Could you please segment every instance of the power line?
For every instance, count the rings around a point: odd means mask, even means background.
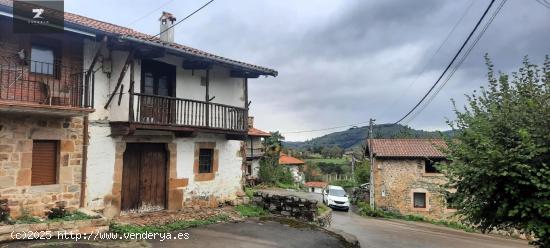
[[[127,24],[129,26],[135,23],[140,21],[144,18],[154,13],[160,9],[166,6],[175,0],[168,0],[168,1],[164,3],[158,7],[153,10],[152,10],[146,14],[132,21]]]
[[[169,27],[168,28],[153,36],[154,37],[159,36],[170,29],[174,28],[177,25],[186,20],[201,10],[207,6],[211,3],[215,1],[213,0],[211,0],[207,2],[199,8],[182,19]]]
[[[463,43],[460,48],[451,61],[447,66],[443,72],[436,81],[431,87],[428,91],[412,109],[400,119],[393,124],[397,124],[406,118],[417,109],[433,90],[438,84],[449,69],[458,57],[464,48],[475,32],[487,14],[491,8],[495,1],[496,0],[491,0],[490,4],[488,6],[481,17],[478,21],[473,29],[470,33],[467,38]]]
[[[503,0],[491,16],[488,22],[484,26],[483,28],[477,36],[472,44],[464,54],[459,61],[447,76],[443,82],[438,88],[435,92],[428,100],[428,101],[423,104],[420,109],[413,114],[405,123],[407,125],[413,120],[432,102],[442,89],[449,81],[468,56],[473,49],[477,44],[500,11],[503,7],[507,0]]]
[[[549,9],[550,9],[550,3],[544,0],[536,0],[538,3]]]
[[[418,80],[422,74],[424,74],[425,71],[430,63],[435,57],[442,48],[444,46],[451,36],[451,35],[462,21],[469,11],[473,5],[475,1],[473,0],[472,0],[462,15],[454,25],[450,31],[433,54],[429,59],[424,65],[420,73],[418,73],[414,80],[410,83],[404,91],[402,91],[401,95],[394,100],[383,112],[385,112],[390,109],[392,109],[395,105],[408,91]]]

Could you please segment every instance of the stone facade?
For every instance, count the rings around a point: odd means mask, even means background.
[[[290,195],[276,194],[265,192],[258,191],[254,193],[253,202],[257,205],[262,207],[270,212],[270,213],[287,217],[291,217],[302,220],[312,222],[317,220],[317,201],[298,197]],[[323,223],[326,223],[326,215],[323,219]]]
[[[441,219],[446,218],[455,210],[447,209],[445,199],[446,188],[440,187],[447,182],[444,175],[440,173],[426,173],[424,168],[425,164],[425,160],[420,158],[410,158],[404,159],[394,158],[390,159],[380,158],[375,158],[374,179],[375,183],[374,191],[375,203],[376,207],[391,211],[395,211],[406,215],[410,214],[421,215],[434,219]],[[426,208],[415,208],[413,205],[413,192],[426,193]]]
[[[80,199],[83,141],[83,119],[79,117],[52,117],[6,114],[2,113],[0,120],[0,199],[7,199],[11,217],[18,217],[25,211],[32,215],[43,216],[47,210],[55,206],[58,202],[63,201],[68,209],[77,209],[80,204]],[[57,174],[57,183],[50,185],[31,186],[33,140],[54,140],[59,141],[58,167]]]

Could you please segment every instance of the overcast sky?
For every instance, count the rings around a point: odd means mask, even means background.
[[[319,132],[293,133],[289,132],[338,126],[367,121],[375,117],[378,123],[387,123],[396,121],[413,106],[434,82],[456,51],[488,4],[489,0],[313,0],[216,0],[202,11],[176,27],[175,34],[177,42],[226,57],[272,68],[278,70],[280,76],[250,80],[251,115],[255,115],[256,127],[268,131],[281,130],[288,140],[304,140],[347,128]],[[464,63],[433,102],[409,124],[412,128],[429,130],[446,129],[445,118],[453,118],[451,98],[455,99],[461,107],[464,103],[464,95],[487,83],[483,55],[488,52],[497,69],[507,72],[517,69],[526,54],[533,62],[541,64],[546,54],[550,54],[550,10],[533,0],[509,0]],[[66,11],[129,27],[150,34],[159,33],[158,18],[163,10],[182,18],[207,2],[196,0],[155,1],[151,0],[65,0]],[[434,53],[463,14],[462,20],[439,52]],[[160,6],[164,6],[152,14],[146,15]]]

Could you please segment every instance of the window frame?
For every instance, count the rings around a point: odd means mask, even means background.
[[[426,209],[428,205],[428,196],[427,192],[413,192],[413,196],[412,203],[414,209]],[[422,206],[418,205],[417,207],[416,202],[416,196],[419,195],[423,195],[424,197],[424,205]]]
[[[201,174],[213,173],[214,161],[214,149],[212,148],[199,148],[199,164],[198,173]],[[207,157],[208,161],[208,165],[206,165],[206,169],[208,170],[205,170],[203,162],[207,162],[202,160],[205,158],[203,157]],[[205,155],[204,156],[203,151],[209,151],[209,154]]]

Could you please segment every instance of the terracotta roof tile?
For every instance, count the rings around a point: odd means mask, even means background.
[[[278,72],[272,69],[251,64],[223,57],[209,53],[177,43],[171,43],[163,41],[158,37],[139,32],[129,28],[97,20],[83,16],[67,12],[64,13],[65,22],[82,26],[86,28],[92,29],[103,32],[123,38],[129,37],[146,42],[152,42],[164,46],[173,48],[179,50],[184,53],[195,56],[216,61],[223,64],[232,65],[255,71],[260,72],[264,75],[268,75],[277,76]],[[13,6],[13,0],[0,0],[0,4],[9,7]]]
[[[310,181],[312,182],[307,182],[304,184],[308,187],[323,188],[327,186],[327,183],[326,182],[314,181]]]
[[[301,165],[305,164],[305,162],[301,160],[285,154],[286,153],[280,153],[279,160],[279,164],[284,165]]]
[[[249,136],[262,137],[269,137],[272,135],[268,132],[266,132],[252,127],[248,129],[248,134]]]
[[[372,147],[373,153],[375,157],[445,157],[445,154],[440,150],[447,148],[445,141],[441,139],[372,139]]]

